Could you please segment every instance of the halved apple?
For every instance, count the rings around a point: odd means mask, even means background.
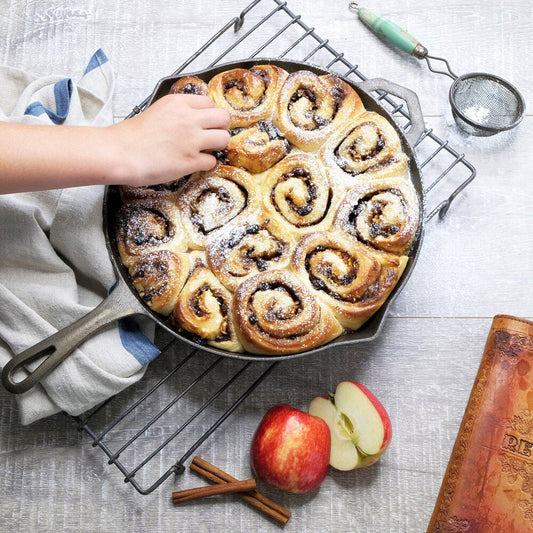
[[[384,407],[371,391],[359,383],[348,381],[339,382],[334,395],[327,397],[317,397],[312,400],[309,407],[309,413],[322,419],[329,425],[331,436],[331,442],[330,465],[336,469],[345,471],[368,466],[376,462],[386,449],[391,441],[392,433],[391,421]]]

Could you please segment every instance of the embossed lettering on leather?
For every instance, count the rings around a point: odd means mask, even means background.
[[[479,368],[443,481],[427,533],[517,533],[533,531],[533,322],[505,315],[498,315],[494,318]]]

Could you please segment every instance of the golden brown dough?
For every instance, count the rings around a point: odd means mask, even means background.
[[[291,150],[291,145],[279,130],[268,121],[261,121],[244,128],[237,128],[231,131],[232,135],[226,150],[221,153],[226,159],[228,164],[242,168],[254,174],[262,173],[270,168],[285,157]]]
[[[320,156],[325,165],[332,170],[339,181],[349,188],[355,185],[363,179],[367,180],[371,179],[398,176],[406,176],[407,170],[408,158],[403,152],[398,134],[385,118],[374,112],[367,112],[354,116],[327,140],[320,152]]]
[[[352,237],[379,250],[401,254],[407,254],[416,234],[419,217],[418,199],[415,190],[410,182],[401,178],[390,178],[367,181],[363,182],[351,189],[338,209],[333,223],[335,227]]]
[[[242,351],[242,347],[237,338],[232,320],[231,310],[232,306],[232,296],[222,285],[210,270],[204,266],[199,265],[194,270],[182,290],[173,312],[173,320],[178,326],[195,335],[199,340],[217,348],[233,352]]]
[[[195,174],[183,189],[177,201],[182,217],[190,249],[204,249],[207,238],[228,224],[235,224],[250,217],[259,209],[260,203],[258,187],[252,176],[245,171],[231,166],[219,165],[209,172]]]
[[[132,202],[149,198],[164,199],[175,202],[178,196],[180,188],[187,182],[191,175],[186,175],[176,180],[159,184],[147,186],[130,186],[128,185],[120,186],[120,191],[121,197],[124,203]]]
[[[238,68],[223,72],[213,77],[208,84],[209,89],[208,95],[218,106],[229,111],[230,115],[230,128],[245,127],[259,121],[272,119],[275,110],[277,95],[281,86],[288,75],[286,71],[274,65],[257,65],[249,69]]]
[[[175,252],[185,252],[187,248],[185,236],[181,223],[179,211],[176,205],[169,201],[150,198],[140,201],[123,205],[117,213],[116,218],[116,238],[118,250],[122,261],[125,266],[130,267],[143,255],[156,250],[169,250]]]
[[[281,130],[292,144],[305,151],[316,151],[334,131],[341,127],[350,116],[364,111],[364,107],[357,93],[345,82],[336,76],[329,74],[319,76],[309,71],[302,70],[290,74],[281,88],[277,105],[277,124]]]
[[[183,94],[204,95],[208,95],[208,87],[206,82],[195,76],[185,76],[174,82],[171,87],[169,93],[172,94]]]
[[[346,329],[356,330],[377,311],[385,301],[396,284],[406,265],[407,257],[399,257],[391,254],[377,253],[356,241],[335,233],[314,233],[304,237],[297,246],[293,257],[292,264],[295,273],[326,306],[331,309],[339,321]]]
[[[327,170],[316,156],[306,153],[301,153],[287,156],[265,175],[261,188],[261,193],[266,213],[285,227],[287,232],[299,237],[304,234],[315,231],[325,231],[331,227],[333,216],[340,200],[343,189],[330,179]]]
[[[298,278],[284,270],[271,270],[252,276],[242,283],[235,294],[233,313],[238,334],[245,349],[252,353],[263,353],[286,354],[308,350],[331,340],[342,333],[342,328],[329,309],[321,305],[311,292]]]
[[[257,273],[275,269],[282,269],[289,264],[295,242],[282,225],[264,215],[233,226],[215,237],[207,246],[207,259],[209,267],[226,287],[234,292],[244,280]]]
[[[168,315],[172,312],[182,288],[189,275],[189,255],[185,253],[175,253],[168,250],[161,250],[147,253],[141,256],[130,268],[130,274],[135,287],[139,295],[151,309],[164,315]]]

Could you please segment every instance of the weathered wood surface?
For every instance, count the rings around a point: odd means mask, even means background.
[[[421,256],[406,287],[396,300],[380,337],[375,342],[280,364],[235,414],[197,452],[239,478],[250,477],[248,448],[254,430],[267,408],[280,401],[305,409],[311,397],[332,390],[340,379],[354,379],[365,383],[383,401],[391,417],[395,433],[390,448],[376,466],[357,472],[330,474],[318,492],[304,496],[286,495],[265,487],[265,492],[294,512],[285,531],[425,532],[467,401],[493,315],[502,312],[533,319],[533,212],[529,204],[533,194],[531,138],[533,134],[533,119],[529,114],[515,132],[490,138],[468,138],[456,130],[447,101],[449,78],[430,73],[425,65],[393,49],[364,28],[342,0],[288,0],[289,7],[370,77],[386,77],[418,92],[428,126],[474,164],[479,175],[454,204],[446,218],[428,223]],[[203,480],[188,472],[171,479],[149,496],[142,496],[122,481],[123,477],[63,414],[24,428],[18,424],[14,398],[0,390],[0,522],[2,531],[249,531],[279,531],[279,527],[233,497],[224,497],[173,507],[171,491],[203,484]],[[119,120],[148,95],[158,79],[171,73],[216,31],[248,4],[247,0],[190,2],[182,0],[68,2],[0,0],[0,62],[39,73],[78,76],[94,50],[104,48],[116,71],[115,114]],[[527,0],[502,3],[494,0],[399,2],[384,0],[366,5],[410,30],[436,55],[447,57],[456,73],[487,70],[510,80],[522,90],[529,109],[532,104],[532,50],[533,12]],[[125,462],[141,459],[174,431],[185,410],[195,408],[202,400],[200,393],[168,413],[149,430],[134,451],[122,457]],[[145,417],[161,408],[187,377],[187,371],[168,384],[146,407],[112,432],[111,440],[117,447],[144,425]],[[185,452],[178,443],[168,446],[138,478],[147,485]],[[146,379],[125,393],[118,403],[125,405],[137,398],[157,377],[170,370],[172,357],[155,362]],[[230,373],[237,363],[226,361],[220,373]],[[214,59],[220,51],[217,46],[203,57]],[[198,421],[198,435],[208,425],[208,421]],[[275,6],[271,0],[263,0],[264,8]],[[214,406],[214,415],[223,408],[223,402]]]

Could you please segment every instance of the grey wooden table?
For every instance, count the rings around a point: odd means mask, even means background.
[[[407,285],[394,303],[381,335],[374,342],[279,364],[235,413],[196,452],[240,479],[250,476],[249,443],[259,420],[270,406],[283,401],[305,410],[311,397],[333,389],[340,380],[351,379],[365,383],[384,403],[392,419],[394,435],[390,448],[376,466],[356,472],[331,472],[319,490],[304,496],[288,495],[263,486],[265,492],[294,512],[285,531],[425,532],[474,379],[493,315],[505,313],[533,319],[533,216],[529,201],[533,194],[531,142],[533,119],[529,114],[515,132],[488,138],[469,138],[456,129],[446,100],[450,79],[429,72],[424,64],[395,50],[368,31],[349,10],[345,0],[288,0],[288,7],[369,77],[385,77],[417,91],[428,126],[476,167],[477,177],[459,196],[444,219],[435,218],[428,224],[421,256]],[[276,531],[281,528],[235,498],[219,498],[173,507],[170,491],[200,485],[204,481],[188,471],[170,478],[150,495],[139,495],[91,441],[69,418],[61,414],[25,427],[19,425],[14,398],[0,390],[0,526],[3,531]],[[147,96],[158,79],[172,72],[248,4],[248,0],[189,2],[184,0],[114,1],[0,0],[0,62],[42,74],[76,75],[96,48],[103,48],[116,71],[115,114],[118,121]],[[446,56],[455,72],[490,71],[518,85],[531,108],[533,79],[532,49],[533,13],[529,0],[515,0],[503,3],[490,0],[403,2],[383,0],[365,6],[388,16],[416,35],[436,55]],[[143,427],[145,417],[154,415],[204,361],[194,361],[109,435],[109,445],[118,447]],[[200,392],[145,431],[124,461],[141,460],[176,430],[181,412],[203,402]],[[142,394],[189,348],[179,343],[151,366],[145,379],[121,395],[118,405],[127,406]],[[170,444],[137,476],[140,483],[148,484],[182,456],[185,444],[178,439]],[[231,376],[237,363],[222,362],[219,374]],[[193,439],[209,426],[209,419],[195,423]],[[235,40],[254,25],[252,12],[238,35],[230,37]],[[216,58],[221,49],[217,45],[202,57],[204,62]],[[263,0],[259,8],[266,12],[275,6],[274,0]],[[212,405],[215,416],[223,412],[225,399]],[[262,43],[260,29],[247,42]],[[103,415],[103,425],[110,420],[112,413]]]

